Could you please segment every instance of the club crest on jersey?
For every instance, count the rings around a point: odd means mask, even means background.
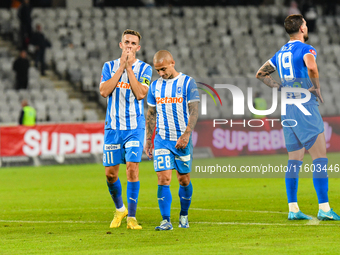
[[[182,94],[182,86],[178,86],[180,87],[177,87],[177,94]]]
[[[317,55],[316,54],[315,50],[311,49],[309,50],[313,55]]]

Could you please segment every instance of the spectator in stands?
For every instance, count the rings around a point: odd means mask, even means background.
[[[288,15],[297,14],[301,14],[300,10],[299,10],[297,2],[293,1],[291,1],[290,6],[288,10]]]
[[[308,25],[308,31],[310,32],[314,32],[315,30],[316,20],[318,15],[316,9],[315,5],[314,5],[312,0],[308,0],[303,6],[302,9],[302,13]]]
[[[30,37],[31,37],[32,29],[31,25],[32,21],[31,16],[31,12],[30,1],[28,0],[23,0],[22,4],[21,5],[18,9],[18,13],[17,14],[20,21],[19,39],[19,43],[21,43],[20,47],[26,50],[27,50],[28,45]]]
[[[27,58],[27,54],[25,50],[21,50],[20,55],[14,62],[13,65],[13,70],[15,71],[16,75],[16,80],[15,89],[19,90],[20,89],[27,89],[28,83],[28,75],[29,65],[29,61]]]
[[[10,9],[11,5],[11,0],[1,0],[0,3],[0,8],[5,8]]]
[[[36,123],[36,111],[31,105],[30,107],[27,100],[22,100],[21,104],[22,108],[22,110],[19,119],[19,125],[28,126],[34,126]]]
[[[51,47],[51,44],[49,40],[45,38],[45,36],[43,32],[42,33],[42,28],[40,24],[36,24],[36,31],[32,34],[31,41],[30,43],[35,46],[35,65],[38,69],[38,64],[40,61],[40,67],[41,75],[44,76],[45,74],[45,67],[46,69],[45,62],[45,52],[46,48]]]

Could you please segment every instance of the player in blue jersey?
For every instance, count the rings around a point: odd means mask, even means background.
[[[175,169],[180,186],[179,193],[181,208],[179,219],[179,227],[184,228],[189,228],[188,216],[188,212],[191,202],[193,190],[190,178],[193,145],[192,147],[191,134],[196,124],[198,116],[198,111],[199,95],[196,83],[194,79],[186,75],[175,70],[175,62],[170,52],[163,50],[156,52],[153,61],[156,70],[161,77],[152,83],[148,95],[148,110],[146,124],[146,132],[147,138],[145,147],[145,151],[150,159],[152,156],[152,142],[151,140],[156,122],[156,135],[154,141],[154,166],[158,179],[158,192],[157,196],[160,210],[163,220],[156,230],[171,230],[173,229],[170,219],[170,213],[172,198],[170,187],[171,178],[173,169]]]
[[[152,74],[152,70],[151,66],[137,59],[135,54],[141,49],[139,44],[141,37],[138,32],[131,30],[125,30],[122,35],[122,41],[118,44],[122,50],[121,58],[115,60],[106,62],[103,67],[100,85],[100,94],[107,99],[107,109],[105,122],[105,126],[103,154],[103,163],[106,175],[108,188],[116,208],[115,215],[110,227],[115,228],[119,227],[123,218],[127,215],[127,229],[142,229],[135,218],[137,206],[140,185],[139,180],[139,171],[138,167],[142,157],[145,128],[144,105],[143,99],[147,94]],[[127,184],[127,192],[128,208],[123,204],[121,183],[118,177],[119,167],[120,164],[126,164]]]
[[[340,220],[340,217],[329,207],[328,192],[328,177],[327,173],[328,161],[326,154],[326,145],[324,133],[324,124],[318,109],[318,98],[323,104],[323,99],[320,92],[319,75],[316,60],[317,53],[313,47],[305,43],[308,39],[308,30],[306,22],[302,15],[291,15],[286,18],[284,23],[285,29],[290,37],[290,41],[283,46],[277,53],[260,68],[255,76],[271,88],[292,87],[297,87],[307,89],[311,92],[311,99],[302,105],[311,115],[306,115],[294,104],[286,106],[286,115],[282,115],[282,120],[295,120],[297,124],[293,123],[288,127],[283,127],[286,146],[289,158],[285,180],[289,207],[288,220],[305,220],[313,219],[300,211],[297,201],[297,196],[299,172],[302,165],[306,148],[312,157],[315,170],[313,173],[313,183],[317,194],[319,205],[319,210],[317,218],[321,220]],[[302,93],[290,92],[286,94],[286,98],[303,98],[307,96]],[[281,84],[274,80],[271,75],[277,69],[281,80]]]

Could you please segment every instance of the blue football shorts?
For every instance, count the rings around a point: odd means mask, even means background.
[[[103,158],[103,166],[114,166],[120,164],[126,164],[126,162],[141,162],[144,141],[145,129],[137,129],[130,130],[118,130],[106,129],[104,133]]]
[[[313,146],[317,138],[320,133],[324,132],[324,124],[317,105],[309,104],[304,106],[312,115],[306,115],[295,105],[287,105],[286,111],[286,115],[281,115],[281,120],[284,121],[283,126],[289,126],[291,127],[283,127],[283,129],[287,151],[289,152],[299,150],[303,148],[303,147],[308,150]]]
[[[184,174],[191,172],[192,158],[193,147],[191,137],[186,148],[182,149],[175,149],[176,141],[163,140],[157,133],[154,140],[154,168],[156,172],[161,171],[176,169],[179,173]]]

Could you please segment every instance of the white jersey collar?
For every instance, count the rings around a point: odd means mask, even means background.
[[[299,42],[303,42],[299,40],[294,40],[292,41],[288,41],[288,43]]]
[[[179,72],[178,76],[175,77],[171,79],[163,79],[162,77],[163,80],[168,82],[168,81],[172,82],[170,81],[174,81],[178,79],[182,74],[182,72]]]

